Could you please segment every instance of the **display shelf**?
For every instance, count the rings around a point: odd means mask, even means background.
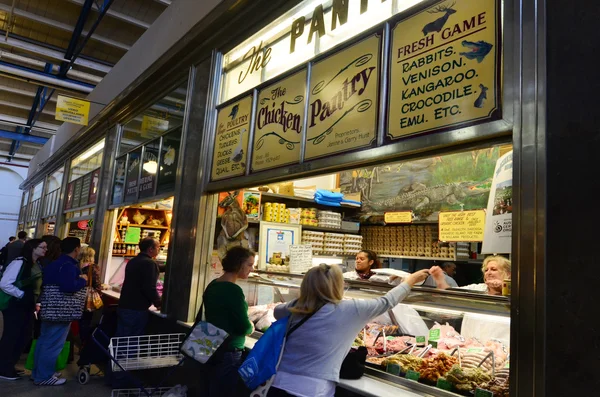
[[[292,201],[302,203],[309,203],[315,207],[318,208],[330,210],[338,208],[348,209],[355,210],[360,210],[360,207],[357,207],[343,204],[339,207],[332,206],[320,204],[313,199],[309,199],[301,197],[284,195],[272,193],[264,193],[263,191],[261,198],[261,202],[271,202],[288,201]]]
[[[351,234],[360,235],[360,233],[361,232],[352,230],[346,229],[339,229],[323,227],[315,226],[302,225],[303,230],[316,231],[326,232],[337,233]]]
[[[134,255],[120,254],[119,254],[110,254],[114,257],[124,257],[133,258],[138,255]]]
[[[356,254],[351,254],[331,255],[327,255],[317,254],[312,256],[313,259],[342,259],[356,256]]]
[[[166,226],[145,225],[132,224],[129,224],[127,225],[119,225],[117,226],[121,229],[127,227],[137,227],[151,229],[156,229],[167,230],[170,228]]]
[[[431,257],[411,256],[393,255],[379,254],[378,256],[381,258],[391,258],[406,259],[419,260],[440,261],[457,261],[457,259],[453,258]]]

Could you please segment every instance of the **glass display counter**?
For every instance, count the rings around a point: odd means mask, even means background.
[[[493,396],[508,396],[510,352],[510,301],[508,297],[495,296],[451,290],[444,291],[425,287],[414,287],[409,296],[393,309],[369,322],[355,339],[353,346],[365,346],[369,352],[366,372],[367,384],[375,385],[377,381],[388,384],[392,383],[402,389],[409,389],[419,395],[459,395],[472,396],[477,389],[493,392]],[[250,318],[257,330],[251,337],[258,339],[274,319],[273,308],[278,304],[298,298],[302,276],[282,273],[259,272],[254,274],[246,281],[240,283],[248,301]],[[368,299],[382,296],[394,286],[366,281],[347,281],[344,299]],[[364,395],[376,395],[373,390],[360,390]]]

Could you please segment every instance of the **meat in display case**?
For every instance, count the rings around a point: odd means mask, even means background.
[[[388,312],[370,321],[356,337],[352,346],[365,346],[368,351],[366,376],[381,379],[428,394],[451,393],[472,397],[476,390],[493,392],[493,396],[509,397],[510,315],[510,300],[506,297],[420,287],[414,287],[406,299]],[[275,274],[260,272],[241,284],[249,304],[249,316],[257,331],[252,337],[257,338],[275,321],[272,309],[280,303],[288,302],[298,297],[302,276]],[[344,299],[368,299],[382,296],[394,286],[366,281],[346,281],[348,287],[345,291]]]

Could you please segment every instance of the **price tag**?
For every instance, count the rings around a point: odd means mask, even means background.
[[[452,384],[444,378],[439,378],[437,382],[436,387],[444,390],[451,391],[452,391]]]
[[[420,373],[412,370],[408,370],[405,376],[405,378],[411,380],[418,381],[420,377]]]
[[[384,219],[385,223],[412,223],[412,211],[400,211],[398,212],[385,212],[384,215]]]
[[[424,336],[416,336],[416,342],[417,346],[424,346],[426,342],[426,337]]]
[[[401,370],[400,366],[398,364],[389,363],[386,367],[386,372],[390,373],[394,375],[399,375]]]
[[[436,340],[430,340],[429,342],[433,348],[437,348],[438,346],[438,341]]]
[[[440,338],[440,329],[431,329],[429,332],[429,340],[430,342],[433,340],[439,340]]]
[[[478,387],[475,391],[475,397],[493,397],[493,392],[491,392],[491,391],[479,388]]]

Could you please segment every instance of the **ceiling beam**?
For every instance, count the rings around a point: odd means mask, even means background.
[[[4,114],[0,114],[0,124],[3,124],[7,123],[11,125],[18,126],[27,127],[27,119],[19,117]],[[39,120],[33,130],[38,130],[50,134],[55,134],[61,124],[56,124],[44,122],[39,122]]]
[[[21,66],[15,65],[2,61],[0,61],[0,72],[10,77],[16,77],[22,80],[33,83],[37,85],[45,86],[53,88],[63,88],[69,90],[86,93],[90,93],[94,89],[94,85],[64,78],[60,78],[55,75]]]
[[[66,76],[66,73],[71,64],[75,59],[73,56],[78,46],[79,39],[82,31],[90,13],[94,0],[85,0],[77,20],[76,25],[71,35],[67,48],[63,57],[66,61],[61,62],[59,71],[59,75],[62,77]]]
[[[0,85],[0,91],[2,91],[20,95],[29,97],[33,98],[36,94],[36,92],[22,89],[5,85],[1,84]],[[49,101],[54,102],[56,102],[56,97],[53,97],[49,99]]]
[[[0,100],[0,106],[4,106],[13,108],[18,109],[25,110],[29,111],[31,107],[30,105],[18,104],[13,102],[2,100]],[[45,114],[53,116],[55,115],[55,112],[46,109],[41,112]]]
[[[17,159],[24,159],[29,160],[33,159],[34,155],[27,154],[17,153],[12,156],[9,155],[9,152],[4,151],[0,151],[0,155],[4,156],[8,156],[13,157]]]
[[[26,142],[38,144],[45,144],[49,139],[47,138],[15,132],[4,130],[0,130],[0,138],[8,139]]]
[[[33,21],[65,31],[70,32],[74,31],[74,27],[69,25],[40,15],[16,8],[12,10],[13,14],[24,18]],[[94,35],[92,39],[99,42],[127,51],[132,47],[128,45],[102,36]],[[11,7],[5,4],[0,3],[0,11],[11,12]],[[80,34],[87,35],[88,31],[83,29]]]
[[[5,51],[0,50],[0,59],[11,60],[9,61],[17,62],[31,66],[43,69],[45,68],[46,62],[40,61],[35,59]],[[67,72],[67,76],[73,77],[76,79],[81,79],[93,82],[97,84],[103,79],[99,76],[93,75],[88,73],[82,72],[75,70],[71,69]],[[52,72],[59,72],[59,67],[53,64]]]
[[[13,37],[9,33],[9,37],[4,40],[0,40],[0,46],[12,48],[13,47],[39,56],[54,61],[62,62],[64,61],[70,61],[64,57],[64,53],[62,52],[46,48],[42,46],[21,40]],[[87,60],[80,57],[74,61],[75,65],[107,74],[111,69],[111,67],[92,61]]]
[[[107,15],[108,15],[116,19],[118,19],[128,23],[139,27],[147,30],[150,26],[150,24],[122,13],[112,10],[108,10]],[[72,3],[77,4],[81,6],[84,4],[84,0],[67,0]],[[93,8],[94,11],[99,12],[98,7],[94,5]]]

